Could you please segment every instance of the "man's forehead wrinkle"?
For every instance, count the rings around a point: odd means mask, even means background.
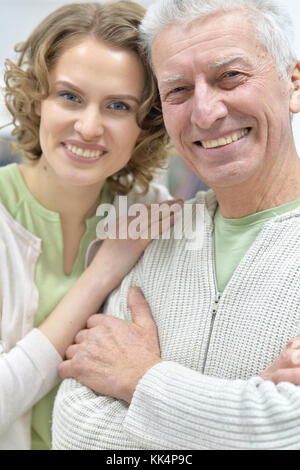
[[[180,37],[169,46],[168,56],[171,60],[183,53],[184,54],[194,49],[198,49],[204,56],[207,51],[220,49],[222,51],[226,48],[237,49],[237,44],[236,35],[231,33],[233,31],[223,31],[222,35],[220,35],[220,31],[217,29],[208,34],[204,32],[198,32],[192,36],[188,37],[189,38]],[[218,62],[224,57],[223,52],[220,52],[218,57],[215,59],[212,58],[211,63]],[[228,52],[230,56],[240,56],[238,57],[245,60],[245,54],[242,58],[243,53]]]

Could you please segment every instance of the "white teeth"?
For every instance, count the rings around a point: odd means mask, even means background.
[[[80,156],[86,158],[94,158],[98,157],[104,153],[104,152],[97,150],[89,151],[91,150],[84,150],[81,148],[69,144],[65,144],[66,148],[70,151],[75,155]]]
[[[247,134],[248,134],[249,130],[250,129],[245,129],[243,130],[235,133],[231,135],[220,138],[216,140],[206,141],[202,141],[202,146],[206,149],[216,148],[221,146],[225,146],[233,142],[235,142],[239,140]]]

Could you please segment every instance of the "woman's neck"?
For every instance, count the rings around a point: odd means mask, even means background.
[[[98,182],[97,184],[86,186],[74,185],[60,179],[47,164],[43,163],[41,159],[37,161],[25,163],[20,165],[20,169],[26,184],[28,188],[37,201],[47,209],[60,214],[62,220],[72,221],[74,223],[82,223],[88,218],[94,215],[99,202],[99,196],[104,182]]]

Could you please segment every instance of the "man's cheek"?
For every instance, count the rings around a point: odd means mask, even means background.
[[[168,109],[165,112],[163,107],[164,118],[164,122],[166,127],[167,132],[174,142],[176,142],[178,138],[180,126],[180,114]]]

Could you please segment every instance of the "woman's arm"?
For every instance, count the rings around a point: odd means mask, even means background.
[[[126,274],[136,262],[146,246],[145,240],[136,240],[135,244],[125,240],[113,240],[107,239],[103,243],[93,261],[54,310],[38,328],[50,341],[54,346],[60,355],[63,357],[66,349],[73,341],[74,337],[78,331],[85,327],[88,318],[97,311],[104,301],[107,296],[121,281]]]

